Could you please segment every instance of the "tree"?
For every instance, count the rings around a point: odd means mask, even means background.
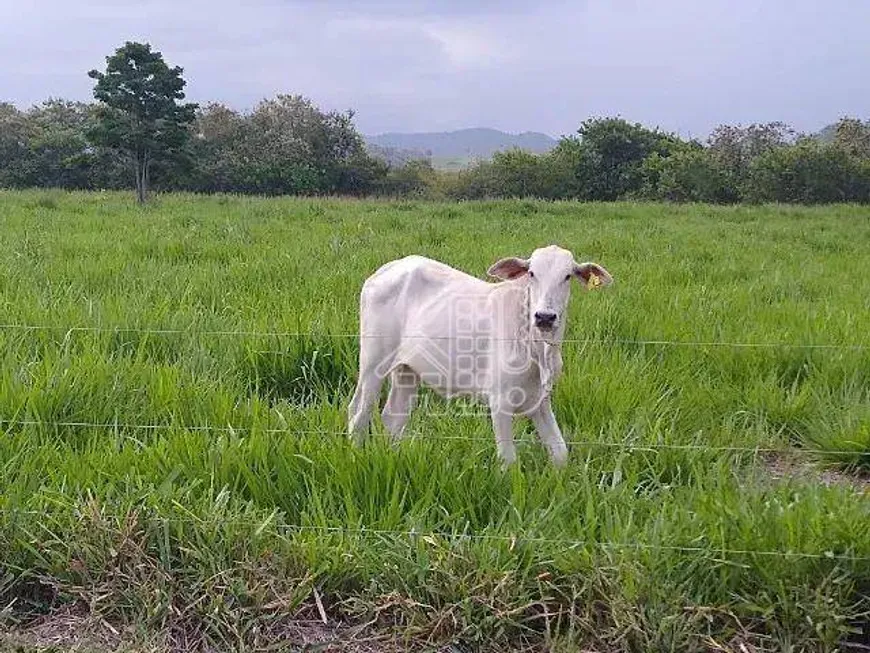
[[[273,99],[262,101],[238,124],[229,116],[222,116],[220,123],[226,125],[224,144],[218,151],[225,152],[238,174],[237,181],[240,191],[267,194],[361,194],[371,189],[375,181],[386,174],[386,168],[367,153],[362,138],[353,125],[353,113],[323,112],[303,96],[282,94]]]
[[[189,180],[190,187],[199,192],[231,192],[244,190],[241,184],[243,161],[238,152],[245,135],[245,118],[234,110],[220,103],[211,102],[199,109],[193,127],[193,137],[189,147],[195,163],[194,173]]]
[[[32,154],[30,147],[31,138],[30,127],[25,115],[13,105],[8,103],[0,103],[0,187],[22,187],[28,185]]]
[[[553,152],[554,162],[560,168],[573,168],[572,179],[564,185],[571,196],[582,199],[611,201],[638,193],[641,189],[643,181],[641,166],[644,159],[654,153],[665,156],[684,145],[677,137],[655,130],[651,130],[637,123],[632,124],[622,118],[597,118],[584,121],[578,131],[578,136],[562,139]]]
[[[484,160],[465,170],[460,170],[452,180],[447,189],[447,196],[453,199],[463,200],[484,199],[494,198],[503,196],[503,190],[500,186],[495,167],[491,161]]]
[[[92,108],[87,104],[51,98],[37,106],[32,107],[26,114],[30,133],[30,148],[32,160],[30,170],[32,177],[31,185],[43,187],[74,188],[82,189],[90,187],[89,170],[93,152],[86,141],[85,135],[92,121]]]
[[[795,145],[773,149],[755,159],[751,164],[747,186],[748,199],[755,201],[791,202],[809,204],[852,201],[859,202],[870,202],[870,167],[862,160],[852,156],[845,150],[833,143],[820,143],[811,139],[803,139]]]
[[[870,159],[870,122],[864,122],[856,118],[845,117],[836,123],[834,130],[834,143],[852,156],[864,159]]]
[[[593,173],[592,153],[584,147],[579,138],[572,136],[562,138],[554,149],[545,156],[547,160],[546,164],[551,181],[550,196],[557,199],[575,199],[588,200],[591,196],[591,188],[590,179]]]
[[[499,191],[499,195],[513,198],[534,196],[541,197],[547,196],[549,191],[547,187],[545,172],[545,159],[540,156],[518,148],[512,148],[505,151],[498,151],[493,154],[492,163]]]
[[[105,74],[93,69],[87,74],[96,81],[94,96],[101,104],[97,112],[97,124],[89,133],[94,142],[124,152],[134,166],[138,202],[142,203],[146,201],[151,166],[155,162],[167,161],[179,155],[189,136],[188,126],[195,118],[196,104],[178,104],[185,96],[183,90],[186,83],[181,76],[183,68],[167,66],[160,51],[152,51],[150,44],[128,42],[106,59],[107,65]]]
[[[645,159],[642,166],[645,179],[642,195],[647,198],[681,202],[727,203],[736,199],[734,191],[728,184],[728,177],[722,165],[705,149],[698,144],[673,153],[666,158],[654,153]]]
[[[775,149],[784,147],[794,142],[796,138],[794,130],[783,122],[776,121],[767,123],[754,123],[745,127],[740,125],[721,125],[714,130],[708,140],[709,151],[728,174],[728,183],[741,195],[746,192],[743,186],[749,182],[750,167],[755,159]]]

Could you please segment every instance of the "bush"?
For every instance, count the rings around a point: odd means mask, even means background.
[[[578,131],[578,137],[563,138],[553,153],[557,168],[570,175],[562,184],[558,194],[564,197],[593,200],[610,201],[639,193],[643,185],[642,165],[644,160],[653,154],[666,157],[684,145],[680,138],[654,130],[650,130],[637,123],[633,124],[618,118],[603,118],[584,121]]]
[[[390,197],[425,197],[433,194],[437,174],[429,160],[420,159],[408,161],[402,165],[389,168],[383,178],[377,183],[376,193]]]
[[[706,149],[699,148],[681,150],[665,158],[656,153],[645,159],[642,168],[644,183],[642,194],[646,198],[681,202],[694,202],[725,203],[737,200],[737,194],[724,167]]]
[[[773,149],[755,159],[750,167],[746,190],[746,198],[756,202],[775,201],[813,204],[835,202],[870,202],[870,162],[853,157],[845,150],[835,144],[826,144],[806,139],[793,146]]]
[[[492,158],[492,168],[495,179],[502,196],[514,198],[539,197],[544,197],[548,195],[546,166],[546,161],[543,157],[518,149],[514,149],[504,152],[496,152]]]
[[[495,198],[503,196],[493,164],[488,161],[483,161],[465,170],[459,171],[447,186],[446,194],[449,199],[465,200]]]
[[[387,166],[367,154],[362,138],[353,124],[353,113],[323,112],[302,96],[280,95],[274,99],[262,101],[250,114],[240,114],[220,104],[210,104],[198,114],[194,127],[194,137],[191,150],[195,171],[189,182],[196,190],[207,192],[238,192],[270,195],[291,194],[331,194],[360,195],[372,192],[386,175]]]
[[[754,123],[747,126],[737,125],[721,125],[714,130],[708,140],[708,150],[727,173],[735,195],[738,195],[742,187],[747,181],[751,164],[757,158],[773,150],[789,146],[794,143],[795,131],[784,123],[776,121],[767,123]]]
[[[13,105],[8,103],[0,103],[0,187],[27,187],[28,173],[32,154],[29,148],[30,140],[30,130],[25,115]]]

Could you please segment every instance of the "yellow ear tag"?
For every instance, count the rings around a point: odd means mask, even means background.
[[[587,289],[593,289],[599,287],[602,283],[600,277],[594,273],[590,273],[587,284]]]

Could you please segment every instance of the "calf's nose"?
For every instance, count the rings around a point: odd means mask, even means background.
[[[557,313],[550,311],[538,311],[534,313],[535,326],[541,328],[549,328],[553,326],[557,317]]]

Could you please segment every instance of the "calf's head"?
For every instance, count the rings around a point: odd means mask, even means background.
[[[528,287],[530,327],[547,336],[552,336],[563,333],[570,292],[571,280],[576,279],[587,285],[596,278],[601,285],[609,285],[614,280],[604,267],[592,262],[577,263],[570,251],[553,245],[547,247],[536,249],[528,259],[512,257],[499,260],[489,268],[488,274],[504,280],[524,280]]]

